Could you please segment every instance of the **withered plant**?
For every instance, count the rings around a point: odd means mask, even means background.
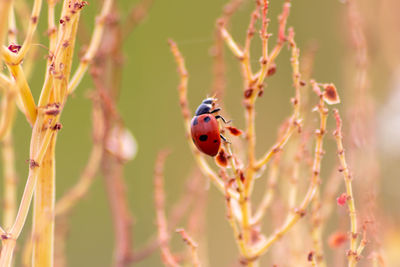
[[[27,78],[34,62],[32,54],[32,46],[39,20],[45,17],[42,13],[43,0],[34,0],[31,13],[28,17],[20,10],[26,10],[29,6],[24,2],[14,5],[14,1],[0,1],[0,38],[1,50],[0,65],[6,64],[8,72],[2,70],[0,74],[0,85],[3,92],[0,134],[1,140],[5,140],[4,153],[4,166],[8,170],[5,179],[4,189],[5,195],[4,221],[1,229],[2,247],[0,259],[0,266],[11,266],[16,245],[26,221],[33,197],[33,223],[31,243],[32,259],[32,266],[53,266],[54,252],[55,186],[56,181],[55,170],[55,152],[57,133],[62,127],[60,117],[65,106],[69,95],[75,91],[87,70],[98,48],[103,35],[104,26],[113,4],[113,0],[105,0],[97,17],[90,42],[75,71],[72,71],[72,62],[75,50],[76,38],[79,20],[88,2],[78,0],[62,2],[61,13],[56,17],[55,13],[57,1],[47,0],[47,31],[48,43],[43,45],[48,48],[48,54],[46,67],[43,71],[44,81],[39,98],[36,102],[32,95],[30,85]],[[30,147],[29,173],[21,201],[17,205],[16,196],[15,169],[14,163],[11,131],[13,127],[15,110],[16,105],[32,128]],[[18,41],[17,36],[19,23],[24,26],[23,33],[23,41]]]
[[[337,144],[337,149],[327,153],[338,153],[340,165],[336,167],[329,179],[321,176],[322,162],[324,152],[324,138],[329,131],[327,124],[329,112],[329,106],[340,103],[338,92],[332,83],[319,83],[311,79],[313,48],[303,57],[304,67],[300,67],[300,50],[296,45],[294,27],[286,28],[292,2],[288,0],[284,1],[281,13],[278,18],[278,27],[274,36],[270,31],[269,0],[257,0],[251,16],[244,45],[239,45],[227,28],[231,17],[243,1],[233,0],[225,6],[223,15],[217,22],[216,44],[213,51],[215,58],[215,76],[213,92],[221,104],[225,86],[223,41],[240,63],[243,82],[243,104],[245,124],[241,141],[237,136],[242,132],[233,126],[221,125],[221,132],[230,133],[230,142],[224,142],[214,160],[197,150],[191,139],[190,127],[191,115],[188,105],[187,95],[189,74],[186,69],[184,59],[175,42],[170,39],[169,44],[177,64],[180,77],[179,97],[187,139],[197,165],[203,173],[217,188],[225,198],[228,222],[232,229],[239,254],[238,261],[245,266],[260,266],[260,259],[271,250],[284,246],[282,250],[275,250],[270,257],[270,263],[274,263],[274,259],[281,258],[280,264],[287,266],[300,266],[308,264],[314,266],[327,266],[323,232],[334,206],[347,206],[349,227],[347,231],[334,233],[330,236],[329,245],[334,248],[340,247],[349,240],[348,248],[342,251],[342,257],[347,256],[348,266],[356,266],[367,243],[366,236],[366,222],[359,223],[352,186],[352,176],[346,160],[342,140],[342,123],[338,110],[333,111],[337,126],[334,134]],[[266,87],[266,80],[277,72],[277,59],[287,46],[290,52],[291,78],[295,96],[290,100],[293,106],[292,114],[280,125],[276,142],[260,156],[256,154],[256,103],[258,98],[262,97],[265,90],[278,90]],[[255,60],[250,54],[255,33],[259,33],[261,45],[259,68],[255,71],[251,62]],[[263,179],[267,179],[266,186],[260,202],[255,202],[254,193],[256,184]],[[179,266],[179,262],[173,257],[169,249],[163,249],[164,263],[168,266]],[[339,183],[338,173],[343,173],[344,179],[345,193],[338,193]],[[194,252],[192,260],[199,266],[197,257]],[[311,218],[303,223],[299,223],[303,217]],[[316,113],[319,118],[319,125],[315,125]],[[276,242],[286,236],[285,243]],[[297,231],[293,230],[294,225],[300,225]],[[159,224],[159,232],[163,229]],[[359,230],[362,224],[364,230]],[[326,183],[330,186],[321,186]]]

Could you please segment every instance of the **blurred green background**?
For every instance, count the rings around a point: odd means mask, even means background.
[[[127,126],[137,139],[139,146],[137,157],[126,165],[125,174],[129,203],[134,219],[134,248],[140,247],[156,232],[153,193],[153,170],[156,154],[160,149],[169,148],[173,151],[167,161],[165,176],[167,199],[167,210],[177,200],[184,189],[184,182],[195,165],[186,142],[178,101],[177,86],[179,82],[175,63],[167,44],[168,37],[175,40],[185,58],[190,77],[188,96],[192,111],[210,91],[212,80],[212,58],[209,51],[213,43],[215,24],[226,1],[218,0],[189,1],[181,0],[155,0],[146,19],[133,31],[124,45],[125,64],[122,83],[122,90],[118,107]],[[322,82],[334,82],[341,93],[345,80],[344,71],[346,42],[345,5],[338,1],[307,0],[293,2],[288,24],[295,27],[296,40],[300,49],[304,49],[314,42],[318,44],[313,77]],[[73,212],[67,247],[68,266],[110,266],[113,246],[112,223],[102,177],[98,177],[87,195]],[[85,95],[94,86],[87,74],[76,93],[68,101],[61,120],[63,128],[59,135],[57,145],[57,196],[61,195],[76,182],[86,162],[91,144],[90,101]],[[257,129],[259,156],[275,139],[277,126],[291,111],[290,98],[293,93],[288,49],[284,48],[278,62],[277,74],[267,81],[268,87],[257,105]],[[225,219],[224,198],[211,185],[207,208],[207,219],[208,251],[210,266],[230,266],[232,257],[237,252],[228,223]],[[242,95],[242,84],[239,66],[230,53],[226,50],[228,83],[224,105],[236,127],[243,128]],[[19,177],[20,196],[24,185],[28,168],[30,129],[24,118],[19,113],[15,132]],[[240,43],[244,40],[250,14],[253,9],[253,1],[246,1],[232,19],[231,32]],[[37,66],[30,82],[37,100],[41,88],[46,51],[37,59]],[[94,15],[98,12],[99,4],[92,0],[84,10],[81,23],[85,23],[88,31],[93,27]],[[376,83],[384,85],[379,93],[374,93],[378,102],[385,102],[388,75],[381,69],[376,71]],[[270,14],[271,21],[270,30],[276,34],[277,20],[283,1],[272,0]],[[393,167],[399,155],[385,160],[391,168],[385,169],[383,177],[387,179],[399,178]],[[159,250],[150,257],[136,266],[161,266]],[[136,1],[117,1],[123,18]],[[389,190],[388,197],[381,201],[399,201],[399,194]],[[45,32],[45,16],[40,19],[39,33]],[[331,166],[335,163],[334,156],[329,156],[324,164]],[[255,53],[252,64],[257,65],[259,54]],[[25,229],[24,237],[30,232]],[[348,104],[343,97],[343,105]],[[394,217],[400,212],[396,211]]]

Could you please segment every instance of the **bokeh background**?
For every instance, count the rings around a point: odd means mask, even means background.
[[[153,170],[156,154],[160,149],[169,148],[173,152],[166,161],[165,180],[167,196],[167,210],[184,190],[184,182],[191,172],[195,165],[186,142],[178,101],[177,86],[179,82],[175,63],[167,44],[167,38],[173,38],[179,46],[185,58],[190,76],[188,98],[192,111],[209,94],[212,82],[212,58],[210,52],[214,39],[215,23],[226,1],[220,0],[205,0],[201,1],[175,0],[169,1],[155,0],[146,18],[130,35],[124,44],[124,68],[121,93],[118,108],[126,125],[133,133],[138,143],[138,153],[135,159],[126,165],[125,174],[129,203],[134,219],[133,235],[135,248],[141,247],[156,231],[153,192]],[[381,174],[378,202],[382,223],[387,226],[388,232],[382,232],[381,241],[395,251],[400,251],[399,209],[400,117],[400,55],[399,51],[400,21],[393,14],[399,5],[396,0],[376,1],[358,1],[364,22],[371,60],[369,69],[370,81],[370,91],[376,104],[376,126],[372,129],[378,136],[377,153]],[[334,82],[342,96],[340,109],[353,105],[346,97],[345,88],[349,86],[348,65],[351,54],[345,4],[339,1],[294,1],[287,25],[295,27],[297,45],[304,50],[312,44],[318,47],[315,57],[313,77],[322,82]],[[80,203],[71,216],[71,225],[67,246],[68,266],[110,266],[112,260],[113,238],[111,217],[104,186],[104,180],[99,175],[89,193]],[[91,102],[85,95],[94,87],[88,74],[76,92],[68,101],[61,120],[63,128],[58,137],[57,152],[57,194],[61,195],[76,182],[86,162],[91,144],[91,125],[90,118]],[[268,87],[257,105],[257,137],[259,155],[271,145],[275,138],[278,124],[292,112],[289,98],[293,95],[289,57],[289,51],[285,48],[277,63],[278,67],[276,75],[267,81]],[[210,186],[206,214],[207,251],[210,266],[229,266],[233,255],[237,253],[230,227],[225,219],[224,199],[214,187]],[[242,95],[242,85],[239,66],[227,50],[227,73],[228,81],[226,95],[223,103],[229,117],[237,127],[243,128]],[[19,113],[15,130],[20,196],[23,189],[28,169],[30,130],[24,118]],[[230,29],[239,43],[244,40],[250,14],[253,8],[253,1],[246,1],[233,17]],[[45,50],[39,54],[31,82],[35,99],[39,96],[45,63]],[[96,14],[99,8],[97,1],[90,1],[89,6],[84,9],[81,24],[90,32]],[[276,33],[277,19],[283,1],[272,0],[270,14],[271,22],[270,31]],[[136,266],[161,266],[160,256],[157,250],[153,255]],[[137,1],[123,0],[117,2],[123,19],[132,5]],[[336,161],[334,154],[325,158],[323,164],[333,166]],[[39,25],[39,32],[45,32],[45,20],[43,16]],[[172,248],[182,247],[179,240],[174,236]],[[88,40],[82,33],[79,46]],[[345,117],[346,126],[351,124],[351,118]],[[28,224],[23,234],[25,238],[29,231]],[[253,57],[254,65],[258,64],[257,57]]]

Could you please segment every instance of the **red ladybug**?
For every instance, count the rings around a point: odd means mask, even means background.
[[[204,99],[197,109],[194,117],[191,122],[191,133],[192,139],[197,148],[202,152],[210,156],[214,156],[218,153],[220,146],[222,140],[226,141],[225,137],[220,134],[219,127],[217,119],[221,119],[225,124],[226,122],[223,117],[219,115],[215,116],[213,114],[221,110],[220,108],[212,109],[215,103],[216,99],[212,98]]]

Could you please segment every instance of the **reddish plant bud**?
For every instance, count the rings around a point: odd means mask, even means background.
[[[267,76],[271,76],[275,74],[276,72],[276,65],[274,62],[270,68],[269,68],[267,72]]]
[[[226,126],[226,130],[227,128],[231,134],[235,136],[240,136],[243,132],[235,127],[231,126]]]
[[[218,165],[225,168],[226,166],[227,168],[228,162],[228,156],[225,152],[225,151],[221,146],[221,150],[220,148],[218,155],[216,157],[216,161]]]
[[[329,236],[328,243],[329,247],[334,248],[332,249],[338,248],[344,244],[348,239],[348,238],[347,234],[341,231],[338,231],[333,233]]]
[[[324,87],[323,98],[326,103],[330,105],[340,103],[340,99],[335,86],[333,85],[335,84],[325,84]]]
[[[253,92],[253,90],[254,89],[250,88],[246,90],[245,89],[244,96],[246,99],[251,97]]]
[[[14,53],[18,53],[21,48],[21,46],[19,45],[14,44],[10,44],[8,47],[9,50]]]
[[[259,89],[258,96],[258,97],[262,97],[263,93],[264,93],[264,89],[262,87]]]
[[[307,260],[310,262],[312,262],[314,258],[314,253],[315,255],[314,251],[310,251],[307,256]]]
[[[348,197],[346,193],[342,193],[337,199],[337,204],[340,206],[344,206],[346,204],[347,200]]]
[[[239,170],[239,174],[241,182],[244,184],[246,179],[242,170]]]

